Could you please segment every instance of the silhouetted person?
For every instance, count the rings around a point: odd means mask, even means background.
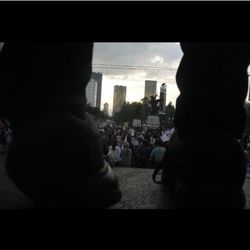
[[[174,198],[175,207],[180,208],[244,208],[246,200],[242,188],[245,180],[246,168],[244,151],[239,142],[242,136],[245,127],[246,117],[244,106],[248,88],[248,80],[247,69],[250,62],[250,43],[180,43],[184,54],[179,67],[176,78],[180,93],[176,103],[175,126],[176,130],[173,137],[170,141],[163,174],[163,178]]]
[[[164,147],[164,144],[161,139],[158,139],[155,143],[155,147],[152,151],[150,156],[151,166],[151,167],[155,169],[155,168],[159,168],[161,164],[166,151],[166,147]]]
[[[13,133],[13,139],[9,149],[6,162],[7,172],[18,188],[32,200],[35,208],[61,209],[100,208],[106,208],[119,201],[121,196],[117,180],[108,164],[104,162],[102,150],[98,133],[85,112],[86,101],[85,94],[85,88],[90,78],[92,67],[92,59],[93,43],[33,43],[21,42],[19,43],[5,43],[0,55],[0,116],[6,117],[11,121]]]
[[[114,162],[114,166],[116,167],[120,166],[121,158],[121,150],[120,146],[118,146],[116,141],[113,141],[112,145],[110,147],[110,155]]]
[[[132,149],[130,148],[130,144],[128,142],[124,142],[122,151],[121,152],[121,163],[122,167],[131,167],[132,165]]]
[[[150,102],[151,108],[150,115],[158,115],[158,113],[159,109],[158,104],[160,101],[160,99],[156,99],[157,96],[151,96],[150,99],[149,104]]]
[[[143,139],[138,147],[139,148],[136,148],[137,166],[137,167],[142,168],[150,168],[150,155],[152,150],[152,146],[150,144],[147,140]]]

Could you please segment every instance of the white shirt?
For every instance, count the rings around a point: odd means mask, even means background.
[[[114,150],[113,151],[112,146],[110,146],[110,154],[112,159],[117,162],[117,161],[121,161],[121,150],[119,146],[116,146]]]

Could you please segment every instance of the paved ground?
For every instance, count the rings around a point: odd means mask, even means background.
[[[146,169],[116,168],[114,170],[119,179],[121,190],[123,194],[121,201],[116,205],[112,208],[119,209],[166,209],[171,208],[170,203],[166,198],[164,194],[164,190],[162,186],[153,183],[151,179],[152,173],[153,170]],[[248,174],[244,184],[244,188],[247,198],[246,209],[250,209],[250,174]]]
[[[170,208],[170,202],[167,201],[164,195],[164,190],[162,186],[153,182],[151,177],[153,170],[149,169],[127,168],[115,168],[114,171],[119,179],[120,186],[122,193],[122,198],[120,202],[116,205],[111,208],[118,209],[163,209]]]
[[[159,185],[153,183],[151,179],[152,170],[148,169],[122,168],[118,168],[114,170],[119,180],[121,189],[123,194],[121,202],[112,207],[115,209],[162,209],[169,208],[169,202],[163,198],[163,188]],[[30,207],[31,203],[15,186],[10,180],[6,174],[4,166],[4,155],[0,155],[0,209],[25,209]],[[246,208],[250,209],[250,174],[246,179],[244,186],[245,191],[247,196],[248,203]]]

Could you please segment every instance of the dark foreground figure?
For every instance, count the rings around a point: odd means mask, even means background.
[[[34,202],[34,209],[69,209],[92,208],[106,208],[118,202],[121,196],[117,180],[109,165],[104,162],[98,133],[85,113],[85,88],[89,80],[92,69],[92,54],[93,44],[89,43],[24,43],[5,43],[0,55],[0,116],[8,118],[12,126],[13,138],[8,153],[6,162],[7,172],[18,188]]]
[[[177,73],[177,83],[181,94],[177,100],[175,122],[176,131],[169,144],[164,164],[163,179],[169,193],[173,199],[173,208],[217,208],[226,209],[231,208],[244,209],[246,201],[242,188],[244,183],[246,172],[246,165],[244,151],[239,142],[245,129],[246,117],[244,106],[248,88],[248,78],[247,69],[250,62],[250,43],[180,43],[184,54]]]
[[[76,43],[6,43],[0,55],[0,116],[8,118],[12,125],[13,135],[6,162],[8,174],[21,191],[33,200],[35,208],[73,209],[78,208],[106,208],[119,201],[121,196],[117,181],[110,167],[104,163],[102,151],[98,135],[85,113],[85,88],[91,74],[92,44]],[[172,197],[174,208],[245,208],[245,197],[242,188],[245,179],[246,169],[244,152],[238,141],[242,136],[246,120],[244,105],[248,84],[247,70],[250,60],[250,43],[181,43],[184,54],[177,75],[177,83],[181,93],[177,101],[175,123],[176,131],[169,144],[164,163],[163,180],[167,187],[167,193]]]

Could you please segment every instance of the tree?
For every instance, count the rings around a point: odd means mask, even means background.
[[[174,126],[174,122],[175,112],[175,108],[172,103],[171,100],[168,105],[166,107],[165,116],[164,114],[163,123],[164,127],[169,128],[175,127]]]
[[[108,115],[106,114],[97,107],[93,107],[89,104],[87,104],[86,107],[86,111],[89,115],[93,116],[92,117],[95,121],[104,120],[108,119]]]
[[[117,124],[121,125],[125,122],[129,122],[132,123],[133,119],[139,119],[143,122],[146,120],[148,115],[150,115],[150,106],[148,105],[150,100],[146,97],[142,99],[141,98],[141,102],[137,102],[129,103],[130,102],[124,103],[124,104],[120,111],[114,114],[113,118],[117,123]],[[167,105],[166,110],[166,114],[160,118],[162,118],[162,123],[164,127],[168,127],[172,128],[174,124],[174,121],[175,109],[171,102]]]
[[[122,124],[125,122],[130,122],[130,123],[135,119],[145,120],[145,113],[144,111],[143,104],[138,102],[134,102],[130,104],[129,102],[128,102],[124,104],[120,111],[115,113],[113,118],[117,123],[121,125]]]

